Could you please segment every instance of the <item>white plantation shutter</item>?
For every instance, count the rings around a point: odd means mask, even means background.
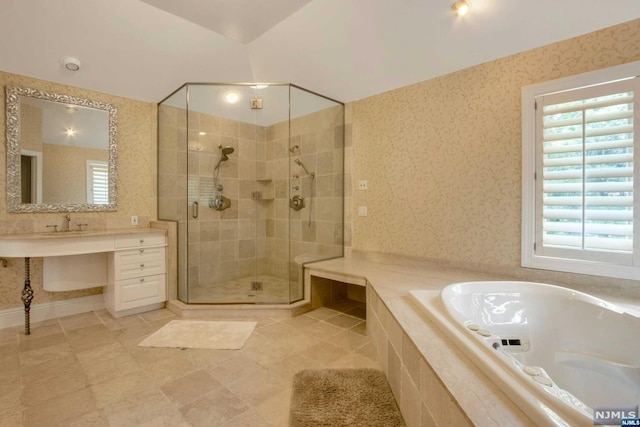
[[[108,204],[109,202],[108,162],[104,161],[88,160],[87,163],[87,204]]]
[[[536,97],[536,204],[535,255],[629,265],[633,265],[634,233],[638,233],[639,224],[634,227],[634,179],[638,171],[639,155],[635,154],[634,119],[639,114],[634,109],[634,88],[638,78],[625,80],[540,96]]]

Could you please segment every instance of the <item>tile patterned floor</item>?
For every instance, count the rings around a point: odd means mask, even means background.
[[[21,328],[0,329],[0,426],[208,426],[287,426],[292,377],[297,371],[310,368],[336,368],[379,367],[372,345],[365,333],[364,304],[344,301],[293,318],[283,319],[258,319],[258,326],[242,350],[165,349],[138,347],[138,343],[177,316],[165,309],[114,320],[105,310],[33,324],[31,336],[23,336]]]

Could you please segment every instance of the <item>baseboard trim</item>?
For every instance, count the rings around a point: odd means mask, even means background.
[[[97,294],[84,297],[38,304],[33,304],[30,309],[31,319],[33,323],[42,321],[71,315],[84,313],[105,308],[104,299],[103,294]],[[0,329],[22,325],[24,324],[24,307],[0,310]]]

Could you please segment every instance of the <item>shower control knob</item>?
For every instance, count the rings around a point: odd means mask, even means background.
[[[290,200],[290,206],[293,210],[298,211],[304,208],[305,206],[305,202],[304,198],[299,195],[294,195]]]

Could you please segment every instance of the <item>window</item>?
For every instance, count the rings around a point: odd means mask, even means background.
[[[523,88],[523,188],[522,265],[528,267],[613,277],[635,279],[640,278],[640,196],[636,195],[640,188],[640,109],[638,101],[640,95],[640,62],[630,64]]]
[[[107,161],[87,160],[87,204],[109,204],[109,198],[108,165]]]

